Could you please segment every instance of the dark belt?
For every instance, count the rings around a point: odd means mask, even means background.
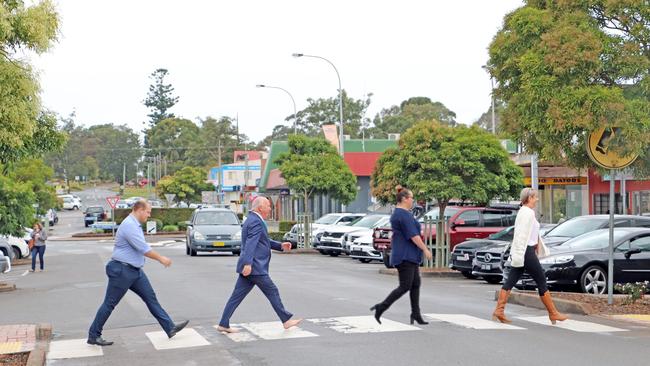
[[[142,268],[134,266],[128,263],[123,262],[113,259],[111,260],[113,261],[135,270],[139,270]]]

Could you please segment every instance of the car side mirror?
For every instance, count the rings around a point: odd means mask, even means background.
[[[640,249],[632,249],[625,252],[625,257],[626,259],[630,259],[630,257],[634,254],[642,253]]]
[[[465,221],[463,220],[457,220],[451,224],[451,226],[452,228],[458,226],[463,226],[465,225]]]

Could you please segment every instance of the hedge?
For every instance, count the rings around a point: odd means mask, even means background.
[[[183,231],[187,229],[188,223],[187,225],[186,221],[181,221],[176,224],[178,226],[179,230],[181,230]]]
[[[268,232],[270,239],[278,241],[283,241],[284,239],[285,232],[280,231],[278,232]]]
[[[292,228],[296,223],[296,221],[280,221],[279,224],[279,231],[282,232],[287,232],[291,230]]]
[[[164,232],[170,232],[179,231],[179,227],[175,225],[167,225],[162,228],[163,233]]]
[[[150,219],[148,220],[153,220],[157,219],[161,221],[158,225],[157,229],[160,229],[166,225],[176,225],[180,222],[189,221],[195,209],[191,208],[153,208]],[[131,213],[131,209],[115,209],[115,220],[118,225]]]

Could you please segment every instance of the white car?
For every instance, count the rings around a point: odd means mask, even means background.
[[[80,201],[72,197],[63,197],[63,209],[70,210],[79,210],[82,206]]]
[[[7,242],[12,248],[14,252],[17,259],[20,259],[28,257],[30,253],[28,245],[24,238],[20,238],[13,236],[3,236]],[[31,239],[30,235],[27,240]],[[28,235],[30,234],[25,234]]]
[[[383,262],[383,256],[382,252],[375,250],[373,246],[373,237],[371,232],[370,234],[358,237],[353,242],[350,247],[350,257],[354,259],[358,259],[361,263],[368,263],[373,260]]]
[[[325,229],[331,226],[341,226],[350,225],[359,219],[365,216],[365,214],[359,213],[330,213],[321,217],[310,225],[311,229],[311,242],[314,247],[318,246],[320,238]],[[291,232],[292,234],[289,240],[293,242],[300,243],[304,242],[304,234],[301,233],[302,225],[297,224],[292,227]]]
[[[57,196],[62,199],[68,197],[72,198],[80,202],[81,204],[82,200],[79,196],[71,194],[62,194]]]
[[[353,225],[347,226],[329,226],[323,233],[317,248],[321,254],[328,254],[331,256],[337,256],[344,252],[344,236],[347,234],[351,234],[361,230],[360,236],[371,232],[374,228],[382,225],[389,220],[389,215],[371,214],[373,215],[368,215],[357,221]]]
[[[374,229],[378,227],[382,227],[390,223],[390,215],[381,215],[383,218],[375,223],[372,228],[356,230],[352,232],[345,233],[343,237],[342,244],[343,251],[348,255],[352,254],[351,253],[351,248],[355,240],[361,237],[370,236],[372,237]]]

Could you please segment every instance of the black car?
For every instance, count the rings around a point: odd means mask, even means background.
[[[484,239],[473,239],[460,243],[454,247],[450,260],[450,268],[459,271],[467,278],[476,278],[476,276],[472,274],[474,257],[477,249],[485,247],[490,245],[502,243],[508,244],[513,239],[513,230],[514,226],[511,226],[501,231],[490,235]]]
[[[500,262],[504,250],[512,241],[514,233],[514,225],[505,229],[501,232],[493,235],[502,234],[497,240],[491,240],[492,244],[476,249],[474,258],[472,262],[472,275],[476,277],[481,277],[487,282],[493,284],[501,282],[503,276]],[[540,235],[544,236],[549,231],[557,225],[551,224],[540,224]]]
[[[550,286],[557,285],[577,285],[581,292],[596,294],[604,294],[607,290],[608,263],[609,229],[599,229],[570,240],[559,246],[550,248],[551,254],[539,260],[546,273],[547,282]],[[614,283],[624,283],[650,281],[650,229],[644,228],[629,228],[614,228]],[[534,283],[530,277],[524,276],[517,285],[522,286],[528,286]]]
[[[84,221],[85,227],[88,227],[94,223],[100,221],[104,221],[106,218],[106,213],[105,209],[101,206],[91,206],[86,209],[84,216]]]

